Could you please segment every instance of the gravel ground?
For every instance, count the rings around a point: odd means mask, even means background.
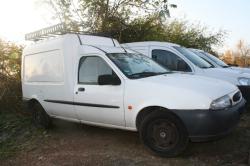
[[[239,125],[231,134],[219,140],[205,143],[190,143],[186,151],[181,157],[173,158],[163,158],[156,156],[144,147],[140,142],[138,134],[133,132],[94,127],[58,120],[54,120],[54,124],[53,128],[46,132],[44,137],[39,137],[31,141],[29,146],[10,158],[0,161],[0,165],[37,166],[35,165],[56,166],[72,165],[107,166],[131,166],[136,165],[140,166],[145,165],[155,166],[162,165],[186,165],[184,166],[193,165],[238,165],[249,165],[250,135],[250,113],[248,113],[243,116]]]

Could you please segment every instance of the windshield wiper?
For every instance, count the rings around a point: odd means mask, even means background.
[[[155,72],[141,72],[139,73],[135,73],[130,75],[130,77],[139,77],[152,76],[157,75],[157,73]]]
[[[229,68],[231,66],[221,66],[224,68]]]
[[[167,71],[169,72],[161,72],[157,73],[157,75],[168,74],[174,73],[171,71]]]
[[[214,66],[208,66],[210,67],[201,66],[203,67],[199,67],[203,69],[214,68]]]
[[[165,74],[172,73],[171,71],[167,72],[144,72],[136,73],[129,75],[130,77],[134,78],[147,77],[159,75]]]

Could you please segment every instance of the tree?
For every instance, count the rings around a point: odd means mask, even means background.
[[[110,32],[117,31],[117,29],[121,29],[129,23],[135,19],[139,17],[146,17],[150,15],[157,15],[159,21],[164,21],[166,17],[170,16],[169,8],[174,8],[178,7],[174,4],[168,3],[168,0],[44,0],[47,5],[48,3],[50,7],[52,7],[55,16],[62,22],[69,24],[73,27],[90,32]]]
[[[140,18],[136,19],[129,24],[121,32],[116,38],[121,42],[125,42],[148,41],[163,41],[175,43],[190,48],[195,48],[207,51],[208,52],[214,53],[212,47],[216,45],[216,46],[222,44],[225,33],[224,31],[210,32],[208,28],[204,26],[200,26],[199,24],[191,24],[185,20],[180,20],[168,21],[163,24],[157,21],[156,16],[150,16],[146,18]]]
[[[210,32],[208,28],[209,27],[198,25],[200,24],[190,24],[188,21],[184,20],[175,20],[165,25],[166,41],[167,41],[179,44],[188,48],[195,48],[203,50],[208,52],[212,52],[212,46],[217,45],[219,45],[223,43],[223,39],[226,33],[224,31],[220,30],[217,32]]]
[[[237,51],[240,56],[243,60],[243,64],[244,66],[248,66],[248,60],[247,62],[249,55],[250,57],[250,46],[249,46],[244,42],[246,41],[240,40],[239,41],[237,45]]]
[[[23,47],[15,44],[13,43],[7,42],[0,39],[0,74],[3,76],[11,77],[20,79],[21,58],[21,55]]]
[[[115,35],[113,36],[116,38],[122,43],[131,42],[156,40],[154,41],[164,41],[165,39],[165,33],[164,26],[155,18],[158,16],[149,16],[147,17],[134,19],[133,21],[128,24]]]
[[[235,58],[233,54],[233,51],[231,50],[226,50],[224,54],[223,55],[223,59],[226,63],[231,65],[235,65]]]
[[[158,41],[166,41],[176,43],[186,47],[198,48],[212,53],[212,46],[222,44],[225,33],[226,32],[220,31],[214,33],[210,32],[207,27],[196,24],[191,24],[185,20],[178,20],[170,21],[165,18],[170,17],[169,8],[178,6],[171,4],[169,4],[167,0],[77,0],[47,0],[55,12],[55,16],[59,17],[62,22],[66,22],[69,26],[71,30],[80,30],[87,31],[91,33],[100,33],[104,36],[112,37],[117,39],[122,43],[126,42],[147,41],[151,40]]]
[[[21,60],[22,46],[17,45],[13,43],[7,42],[0,39],[0,90],[1,88],[0,95],[0,109],[8,108],[9,110],[10,106],[14,106],[10,108],[12,108],[17,107],[19,107],[21,103]]]

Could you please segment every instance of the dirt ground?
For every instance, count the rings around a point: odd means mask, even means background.
[[[231,134],[220,140],[206,143],[190,143],[186,151],[181,157],[175,158],[162,158],[154,155],[141,144],[137,133],[126,131],[117,130],[94,127],[58,120],[54,120],[54,126],[46,133],[46,137],[36,139],[30,143],[29,147],[12,157],[0,162],[2,166],[8,165],[29,166],[43,165],[48,166],[84,165],[95,166],[131,166],[136,165],[140,166],[147,165],[153,166],[164,165],[186,165],[184,166],[193,165],[245,165],[249,165],[250,139],[250,114],[248,113],[242,117],[240,124]]]

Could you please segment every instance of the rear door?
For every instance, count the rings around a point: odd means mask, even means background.
[[[88,56],[84,56],[80,58],[78,64],[79,64],[78,69],[77,78],[78,78],[77,82],[75,86],[75,90],[74,101],[75,109],[80,120],[87,122],[120,126],[125,126],[124,115],[123,98],[124,84],[123,79],[119,78],[121,81],[121,85],[98,85],[98,77],[101,75],[111,75],[118,76],[104,58],[97,55],[90,55]]]

